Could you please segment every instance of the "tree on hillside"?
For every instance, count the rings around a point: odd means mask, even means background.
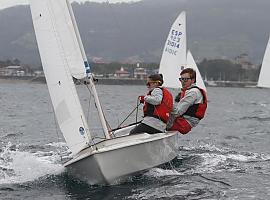
[[[234,64],[232,61],[228,60],[219,59],[209,60],[205,59],[200,63],[198,64],[198,68],[199,68],[202,75],[202,77],[206,77],[208,80],[221,81],[256,81],[258,77],[259,70],[257,69],[243,69],[241,65],[239,64]]]

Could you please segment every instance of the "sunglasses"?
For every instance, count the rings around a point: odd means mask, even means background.
[[[191,78],[181,78],[183,77],[179,78],[179,81],[184,81],[185,82],[189,80],[189,79],[193,79]]]
[[[159,83],[161,81],[150,81],[145,84],[148,86],[149,86],[153,83]]]

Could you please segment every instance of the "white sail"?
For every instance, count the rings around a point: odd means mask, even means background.
[[[33,22],[40,54],[43,67],[49,91],[56,116],[59,126],[63,134],[68,146],[71,150],[73,154],[77,153],[88,145],[91,138],[89,130],[76,90],[72,77],[81,78],[86,76],[83,59],[81,52],[72,23],[66,2],[66,0],[31,0],[30,4]]]
[[[196,72],[196,85],[201,88],[205,90],[206,92],[206,88],[203,80],[199,70],[193,57],[190,51],[188,49],[187,58],[187,66],[195,70]]]
[[[258,81],[257,86],[260,87],[270,88],[270,81],[269,77],[270,73],[270,38],[269,38],[267,46],[265,52],[261,68]]]
[[[84,65],[84,63],[78,42],[76,38],[76,35],[73,23],[71,19],[69,10],[66,1],[62,0],[59,1],[57,0],[57,3],[52,3],[49,1],[45,1],[47,5],[48,11],[51,15],[51,19],[53,24],[52,30],[56,33],[56,36],[61,44],[62,48],[62,50],[68,61],[69,66],[72,76],[78,79],[82,79],[82,78],[86,77],[86,73]]]
[[[172,26],[167,39],[165,45],[160,63],[159,73],[163,73],[164,83],[164,87],[175,88],[180,88],[181,84],[178,79],[182,70],[188,67],[190,67],[196,70],[197,78],[196,82],[198,86],[206,90],[206,88],[203,80],[196,64],[192,55],[190,51],[187,51],[187,45],[186,22],[186,13],[182,12],[175,21]],[[175,33],[179,33],[179,37],[175,37]],[[175,42],[175,40],[180,42]]]
[[[86,54],[84,49],[82,41],[80,36],[79,31],[75,18],[71,5],[69,0],[66,0],[65,2],[68,8],[68,9],[70,16],[70,20],[71,20],[73,24],[74,30],[81,54],[84,62],[84,66],[87,73],[87,75],[89,78],[89,82],[91,87],[92,93],[94,97],[95,102],[98,112],[100,121],[103,129],[103,133],[104,133],[106,138],[109,139],[112,137],[109,134],[108,129],[103,111],[102,110],[101,106],[97,93],[96,89],[93,82],[93,78],[91,74],[90,73],[90,66],[87,60]],[[80,66],[81,68],[83,67],[81,66]]]
[[[177,18],[173,24],[168,35],[163,51],[162,57],[160,63],[159,73],[163,74],[164,82],[163,86],[164,85],[165,87],[174,88],[179,88],[180,86],[179,80],[178,80],[180,73],[186,65],[187,46],[186,37],[186,16],[185,12],[182,12]]]

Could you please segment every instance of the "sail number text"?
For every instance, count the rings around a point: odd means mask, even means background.
[[[172,29],[170,36],[167,41],[167,48],[166,46],[165,51],[173,55],[176,55],[177,51],[177,50],[170,49],[172,48],[170,47],[174,48],[178,48],[178,49],[180,48],[180,44],[182,33],[181,31],[173,30]]]

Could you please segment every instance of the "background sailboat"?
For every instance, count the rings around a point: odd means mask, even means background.
[[[266,48],[262,64],[261,68],[257,85],[257,87],[268,88],[270,88],[270,81],[269,77],[270,73],[270,36],[268,42],[268,43]]]
[[[197,85],[202,88],[206,89],[205,85],[203,81],[197,66],[190,51],[187,51],[187,45],[186,22],[186,13],[182,11],[172,25],[165,44],[160,62],[159,73],[163,74],[164,80],[164,86],[171,88],[180,88],[180,83],[178,79],[182,70],[187,67],[190,67],[196,70],[197,74]]]
[[[196,85],[201,88],[205,90],[206,92],[206,87],[204,83],[204,79],[203,81],[201,74],[193,57],[190,51],[188,49],[187,58],[187,66],[194,69],[195,71],[196,69]]]
[[[174,22],[171,28],[164,46],[162,57],[160,62],[159,73],[163,74],[164,81],[163,85],[169,88],[179,88],[179,80],[178,80],[180,72],[183,70],[186,65],[186,57],[187,53],[186,40],[186,16],[185,12],[182,12],[177,18]]]
[[[134,173],[151,168],[170,161],[176,157],[178,144],[177,140],[178,132],[162,133],[151,135],[145,133],[136,135],[116,137],[111,138],[105,119],[92,78],[89,67],[71,6],[68,0],[30,0],[30,5],[33,23],[44,72],[57,121],[69,148],[73,155],[72,159],[64,164],[70,174],[91,184],[110,184],[121,180]],[[94,99],[98,112],[99,119],[105,136],[101,142],[95,142],[81,105],[73,79],[74,77],[78,79],[87,78],[90,85],[89,89]]]

